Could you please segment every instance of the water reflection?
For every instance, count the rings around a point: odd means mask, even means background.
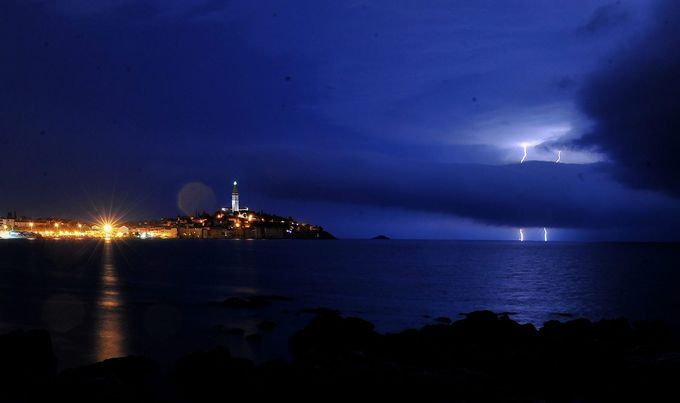
[[[115,265],[115,260],[113,254],[113,244],[110,240],[106,240],[103,245],[102,258],[102,263],[99,281],[99,286],[94,315],[96,325],[95,338],[95,353],[97,361],[125,355],[127,351],[124,332],[126,321],[118,274]]]

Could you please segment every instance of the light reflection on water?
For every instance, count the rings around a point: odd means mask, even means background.
[[[103,245],[101,270],[99,280],[99,287],[94,315],[95,321],[95,354],[98,361],[110,358],[126,355],[127,351],[124,333],[126,319],[120,289],[119,279],[113,254],[113,245],[110,240],[106,240]]]

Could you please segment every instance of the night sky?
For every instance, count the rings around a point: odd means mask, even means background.
[[[529,239],[541,239],[546,226],[553,240],[680,240],[680,1],[600,1],[275,1],[1,0],[0,5],[0,210],[30,216],[63,216],[86,219],[112,208],[130,219],[167,217],[230,205],[231,180],[239,178],[242,205],[322,225],[338,237],[370,237],[382,233],[396,238],[515,239],[521,226]],[[527,144],[527,160],[521,164],[522,143]]]

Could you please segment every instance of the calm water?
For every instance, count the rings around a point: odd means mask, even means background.
[[[563,319],[557,313],[569,313],[595,319],[604,317],[657,318],[679,325],[680,249],[678,245],[415,241],[132,241],[107,243],[91,241],[0,241],[0,331],[31,327],[50,328],[62,368],[126,354],[148,354],[163,362],[195,349],[224,344],[238,354],[255,359],[286,358],[286,337],[310,318],[298,310],[324,306],[374,321],[380,331],[394,331],[431,322],[422,315],[457,317],[459,313],[479,309],[514,312],[516,320],[538,324],[550,319]],[[231,295],[274,294],[292,298],[288,301],[278,301],[270,308],[252,311],[229,310],[215,303]],[[244,328],[247,334],[258,333],[257,325],[262,319],[274,320],[280,327],[263,335],[262,343],[255,343],[215,330],[214,325]]]

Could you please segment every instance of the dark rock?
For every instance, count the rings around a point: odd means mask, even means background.
[[[294,299],[292,298],[287,296],[277,295],[263,295],[259,296],[259,297],[273,301],[291,301]]]
[[[261,342],[262,338],[262,335],[258,333],[254,333],[245,337],[245,339],[249,342],[257,343]]]
[[[298,312],[301,313],[307,313],[316,315],[321,316],[338,316],[340,315],[340,311],[328,308],[325,308],[321,307],[319,308],[313,308],[303,309]]]
[[[670,327],[665,322],[656,320],[656,321],[649,320],[645,321],[637,321],[633,323],[633,334],[635,345],[653,346],[659,348],[668,348],[671,346],[673,338],[673,333]]]
[[[41,392],[41,388],[48,384],[56,374],[57,361],[53,352],[51,340],[48,332],[43,330],[29,330],[27,331],[15,331],[0,336],[0,393],[6,399],[12,399]]]
[[[593,324],[595,335],[599,340],[607,341],[611,343],[628,344],[633,336],[633,330],[629,322],[625,319],[605,320],[601,320]]]
[[[289,344],[292,353],[297,360],[308,363],[317,362],[328,364],[335,362],[355,359],[362,360],[364,355],[374,348],[380,336],[374,331],[372,323],[358,318],[342,318],[336,311],[318,313],[306,327],[291,336]]]
[[[251,297],[230,297],[223,301],[223,306],[230,308],[243,309],[262,308],[266,307],[271,306],[272,302],[268,299],[256,296]]]
[[[255,367],[253,363],[244,359],[232,357],[225,348],[216,348],[206,352],[195,352],[177,361],[169,375],[169,380],[179,397],[187,401],[215,401],[216,397],[228,394],[230,398],[244,398],[253,392],[255,388]]]
[[[230,328],[226,330],[226,332],[227,334],[237,336],[242,336],[245,334],[245,330],[241,328]]]
[[[245,334],[245,330],[241,328],[237,327],[224,328],[226,327],[222,324],[218,324],[213,326],[213,329],[217,332],[224,334],[235,336],[241,336]]]
[[[277,326],[277,324],[275,322],[266,320],[261,322],[256,326],[259,328],[263,330],[272,330],[276,328]]]
[[[498,319],[498,315],[490,311],[486,310],[482,310],[480,311],[475,311],[465,314],[467,321],[478,322],[482,322],[495,321]]]
[[[130,357],[115,358],[79,368],[66,370],[61,373],[57,379],[57,389],[60,400],[83,402],[92,401],[94,396],[97,396],[96,400],[100,402],[143,401],[148,401],[152,399],[154,386],[158,380],[159,368],[152,360],[142,357],[128,356]]]

